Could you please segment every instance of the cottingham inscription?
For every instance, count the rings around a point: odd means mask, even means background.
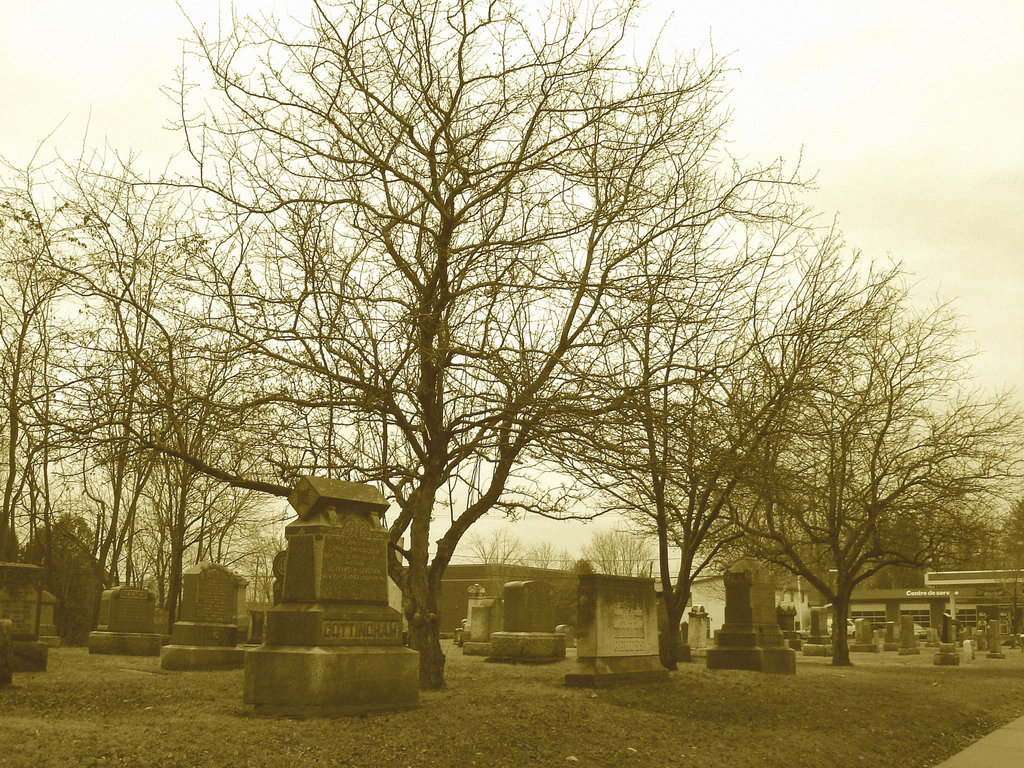
[[[343,620],[324,620],[322,626],[322,636],[324,640],[387,640],[396,641],[400,639],[400,622],[363,621]]]

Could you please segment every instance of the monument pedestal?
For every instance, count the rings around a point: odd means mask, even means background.
[[[492,651],[491,642],[484,642],[464,641],[462,648],[463,655],[491,657]]]
[[[172,626],[171,643],[161,650],[161,667],[166,670],[183,671],[189,670],[242,668],[244,664],[243,648],[237,645],[245,633],[238,626],[238,605],[243,603],[247,582],[223,566],[212,562],[202,562],[183,572],[179,621]]]
[[[12,644],[12,667],[14,672],[39,672],[46,671],[47,667],[49,645],[40,641],[24,641],[14,640]]]
[[[552,663],[565,659],[565,638],[563,634],[550,632],[493,632],[490,641],[490,654],[486,660],[490,662],[529,663]]]
[[[419,688],[419,654],[402,645],[401,615],[388,605],[386,536],[378,517],[389,505],[372,486],[301,476],[288,499],[300,518],[286,527],[287,553],[284,562],[280,604],[266,611],[263,646],[245,648],[243,702],[254,705],[258,713],[297,716],[331,716],[416,706]]]
[[[830,657],[832,654],[832,648],[831,644],[812,643],[803,643],[801,651],[804,656],[815,657]]]
[[[960,656],[956,648],[956,644],[951,642],[940,642],[939,649],[933,656],[933,665],[943,665],[956,666],[960,664]]]
[[[662,682],[669,680],[669,672],[656,657],[607,657],[601,658],[577,660],[577,666],[572,672],[565,675],[565,684],[577,687],[609,687],[614,685]]]
[[[88,640],[88,650],[90,654],[124,655],[133,656],[159,656],[161,648],[165,640],[165,635],[153,633],[132,633],[101,631],[97,630],[89,633]]]
[[[849,648],[850,652],[859,653],[879,653],[881,650],[878,644],[872,642],[872,643],[852,643]]]
[[[219,624],[192,622],[176,622],[172,627],[171,643],[160,650],[161,668],[166,670],[179,671],[221,669],[241,669],[244,665],[244,648],[237,645],[238,626],[233,624]]]

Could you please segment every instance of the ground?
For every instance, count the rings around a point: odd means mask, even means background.
[[[164,672],[155,658],[91,656],[83,648],[52,649],[47,673],[16,674],[14,685],[0,690],[0,766],[353,766],[442,766],[446,768],[514,766],[698,766],[705,768],[763,765],[797,767],[877,765],[931,766],[1024,712],[1024,654],[1007,649],[1007,660],[978,659],[958,667],[933,667],[928,648],[919,657],[855,654],[853,668],[831,668],[826,660],[798,657],[797,675],[782,677],[735,671],[708,672],[701,664],[685,664],[667,683],[592,691],[564,687],[561,679],[575,663],[572,657],[558,664],[526,667],[490,664],[450,648],[446,690],[421,692],[420,706],[412,710],[331,720],[292,720],[257,716],[241,702],[242,672]]]

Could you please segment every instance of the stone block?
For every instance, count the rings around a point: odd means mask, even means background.
[[[565,684],[574,687],[608,687],[617,685],[662,682],[669,680],[669,671],[662,666],[657,658],[645,657],[604,657],[579,660],[575,669],[565,675]]]
[[[954,642],[940,642],[938,651],[933,655],[933,664],[943,666],[958,666],[960,663],[960,656]]]
[[[920,655],[920,648],[916,647],[900,647],[898,650],[898,655],[902,656],[907,655]]]
[[[47,669],[48,654],[49,646],[45,643],[37,641],[22,641],[14,640],[12,649],[13,672],[41,672]]]
[[[88,643],[89,654],[141,656],[159,656],[161,647],[165,642],[166,636],[154,633],[124,633],[101,631],[89,632]]]
[[[492,652],[490,642],[481,642],[465,641],[462,647],[463,655],[476,656],[490,656]]]
[[[565,647],[564,636],[558,633],[524,632],[496,632],[491,635],[491,654],[486,661],[521,663],[546,663],[555,662],[565,658]]]
[[[353,714],[366,711],[408,708],[418,704],[419,678],[419,657],[416,652],[401,646],[271,647],[265,646],[244,649],[244,702],[255,706],[258,713],[306,717],[310,716],[325,717]]]
[[[804,656],[815,657],[830,657],[832,654],[832,650],[831,645],[807,643],[804,643],[802,647],[802,653]]]
[[[879,645],[873,642],[865,644],[859,643],[854,643],[849,646],[850,652],[861,653],[879,653],[881,649]]]
[[[214,624],[180,621],[173,625],[170,644],[186,646],[207,646],[230,647],[237,645],[239,632],[236,624]]]
[[[161,647],[160,659],[161,669],[176,671],[231,669],[240,669],[244,667],[244,647],[240,646],[233,647],[195,646],[173,644]]]
[[[709,649],[706,658],[707,669],[712,670],[724,669],[745,670],[777,674],[796,674],[796,653],[793,649],[781,647],[771,648],[741,648],[733,647],[727,648],[718,647]]]
[[[502,632],[522,632],[551,633],[555,627],[553,590],[550,584],[537,581],[517,581],[505,583],[503,590],[504,609],[502,625]]]

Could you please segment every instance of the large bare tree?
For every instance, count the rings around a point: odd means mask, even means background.
[[[315,3],[311,21],[293,35],[271,21],[240,21],[223,41],[197,34],[197,48],[214,92],[180,86],[182,125],[198,171],[192,183],[219,199],[223,237],[196,257],[189,304],[202,307],[224,353],[258,371],[246,396],[220,402],[264,434],[258,468],[207,462],[166,445],[205,471],[244,486],[281,495],[298,472],[319,472],[382,484],[398,506],[391,520],[391,574],[402,587],[412,646],[421,653],[421,684],[430,688],[444,684],[436,611],[442,575],[462,537],[487,510],[530,498],[510,489],[540,438],[549,437],[556,410],[589,397],[585,381],[574,375],[602,340],[594,321],[618,280],[638,279],[635,256],[662,238],[718,214],[691,203],[703,179],[687,163],[714,133],[720,72],[717,63],[630,61],[621,54],[635,5],[594,6],[584,15],[562,5],[535,17],[507,2],[361,0],[350,3]],[[452,479],[469,489],[467,504],[442,516],[434,513]]]

